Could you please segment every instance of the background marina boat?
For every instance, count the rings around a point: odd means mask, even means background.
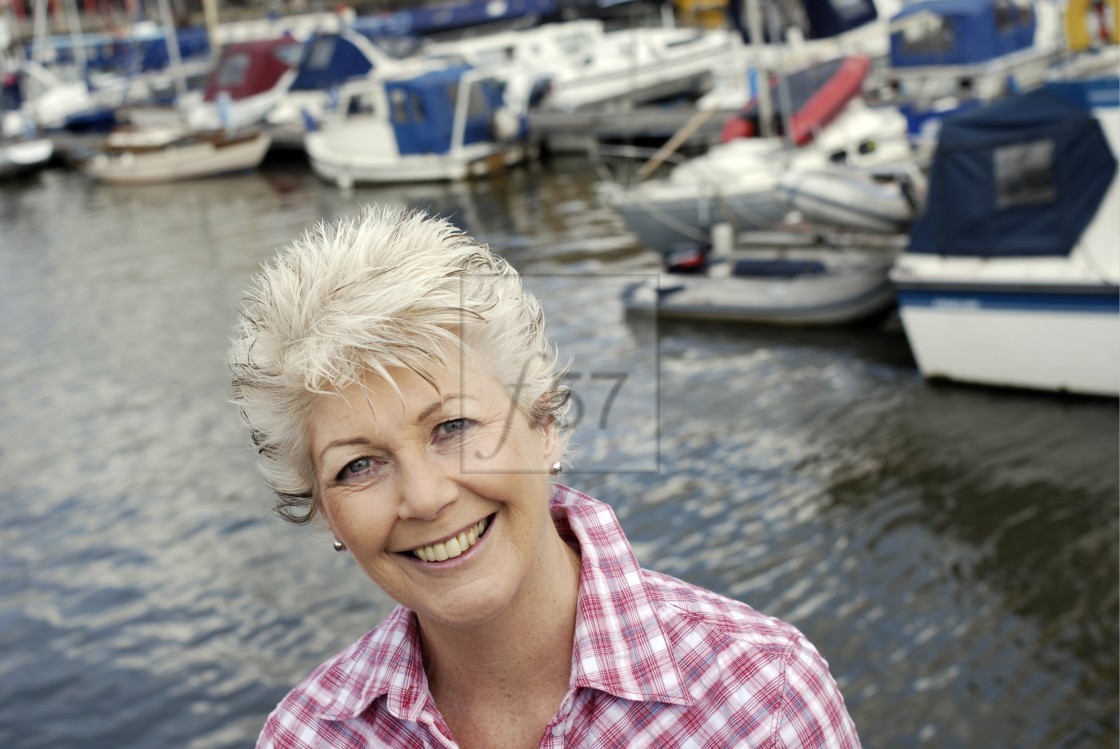
[[[80,171],[101,182],[124,185],[140,185],[211,177],[252,170],[261,164],[270,145],[270,135],[260,130],[231,135],[222,131],[202,132],[173,127],[165,128],[150,128],[138,131],[119,131],[112,133],[95,153],[78,162]]]
[[[610,31],[592,37],[575,49],[578,62],[554,71],[549,78],[548,88],[539,105],[543,109],[565,111],[612,106],[628,106],[680,95],[698,95],[710,88],[713,71],[726,62],[734,45],[741,45],[736,38],[722,30],[704,30],[666,27],[658,28],[644,27]]]
[[[0,138],[0,180],[12,178],[33,171],[46,165],[53,156],[53,142],[48,138],[41,138],[12,140]]]
[[[315,174],[344,188],[359,183],[457,180],[498,171],[521,160],[525,150],[517,138],[519,123],[517,114],[504,109],[500,82],[461,66],[428,72],[411,78],[360,81],[343,87],[339,109],[320,124],[315,122],[305,137],[305,148]]]
[[[884,92],[907,115],[912,136],[934,139],[938,125],[947,115],[968,110],[1012,92],[1025,90],[1041,84],[1063,49],[1055,3],[1030,3],[1023,0],[921,0],[907,4],[891,20],[889,64],[879,70],[877,78],[886,78],[870,85]]]
[[[727,221],[741,231],[768,229],[782,222],[790,211],[790,205],[777,186],[788,170],[823,169],[836,162],[862,168],[908,163],[912,156],[905,135],[906,121],[895,109],[872,109],[855,99],[830,126],[824,129],[812,144],[790,150],[781,138],[737,138],[711,148],[708,152],[674,167],[668,176],[628,186],[608,181],[602,187],[603,200],[621,215],[627,226],[645,247],[667,255],[680,245],[708,243],[712,226]]]
[[[866,170],[840,164],[788,170],[779,181],[776,189],[790,207],[811,223],[892,234],[905,233],[924,207],[925,179],[916,163],[899,163],[892,169]]]
[[[747,249],[733,245],[731,226],[724,225],[716,232],[726,234],[725,250],[718,239],[711,255],[699,256],[685,266],[676,265],[676,270],[629,285],[622,293],[622,304],[628,313],[674,319],[718,321],[797,326],[821,326],[851,323],[882,313],[894,305],[894,292],[888,274],[901,243],[877,237],[864,240],[849,238],[843,247],[832,246],[826,238],[800,246],[754,246]]]
[[[121,118],[138,127],[167,126],[184,123],[190,128],[202,131],[223,129],[237,130],[260,125],[268,112],[275,107],[296,77],[296,69],[303,52],[303,43],[287,34],[277,37],[232,43],[222,48],[218,59],[207,74],[200,90],[186,89],[171,106],[132,106],[122,110]]]
[[[919,367],[926,377],[1003,386],[1115,396],[1120,395],[1120,191],[1116,174],[1120,140],[1120,80],[1112,76],[1106,79],[1053,83],[944,122],[931,172],[929,206],[913,227],[908,250],[900,257],[892,276],[897,286],[901,319]]]
[[[337,107],[341,87],[351,82],[378,77],[396,77],[446,67],[445,63],[430,63],[415,57],[422,43],[418,38],[396,33],[387,33],[385,23],[379,18],[358,17],[334,31],[317,34],[309,40],[292,82],[264,117],[273,138],[274,146],[302,149],[307,115],[316,122],[324,119],[330,109]]]

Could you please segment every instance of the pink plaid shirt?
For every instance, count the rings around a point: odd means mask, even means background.
[[[551,504],[553,519],[564,540],[578,542],[582,567],[569,691],[542,736],[540,748],[583,747],[598,749],[702,747],[831,748],[859,748],[857,733],[826,663],[811,644],[792,626],[731,600],[667,576],[641,569],[610,507],[567,487],[556,485]],[[458,747],[428,690],[415,617],[399,606],[383,623],[318,668],[282,700],[265,723],[257,747],[288,749],[388,747],[399,749]]]

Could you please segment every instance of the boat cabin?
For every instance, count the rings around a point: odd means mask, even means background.
[[[890,64],[892,68],[981,64],[1032,47],[1034,43],[1036,20],[1032,5],[1026,0],[921,0],[906,6],[891,19]]]
[[[1116,78],[1091,89],[1080,83],[1053,83],[944,121],[930,173],[930,190],[926,211],[912,227],[908,252],[947,256],[1000,257],[1068,256],[1096,216],[1117,174],[1117,161],[1100,123],[1089,108],[1089,97],[1117,99]]]

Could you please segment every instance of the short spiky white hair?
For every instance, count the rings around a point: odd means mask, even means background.
[[[445,220],[398,208],[366,207],[357,218],[322,222],[284,248],[256,276],[245,301],[229,357],[233,398],[259,452],[259,465],[266,483],[277,492],[279,513],[291,522],[308,523],[318,512],[305,423],[316,398],[362,382],[369,372],[389,380],[388,367],[405,367],[430,380],[431,368],[457,368],[460,354],[495,377],[528,416],[542,426],[552,420],[561,428],[569,406],[555,349],[546,339],[541,304],[525,290],[515,269]]]

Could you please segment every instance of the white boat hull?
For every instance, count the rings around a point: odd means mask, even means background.
[[[368,184],[443,181],[457,181],[499,172],[521,160],[522,150],[518,147],[506,147],[496,143],[483,143],[464,146],[456,152],[445,154],[402,155],[388,154],[386,158],[365,158],[324,147],[315,132],[306,136],[305,145],[312,169],[320,178],[344,188],[361,183]]]
[[[47,138],[6,144],[0,144],[0,178],[12,177],[35,169],[45,164],[51,159],[53,152],[53,142]]]
[[[879,233],[896,233],[904,231],[914,216],[914,208],[898,182],[876,182],[868,176],[826,171],[795,171],[785,174],[777,188],[788,204],[810,222]]]
[[[112,184],[132,185],[149,184],[209,177],[255,169],[262,162],[270,144],[270,137],[264,132],[249,137],[227,141],[220,139],[198,139],[150,149],[126,149],[106,151],[81,164],[82,171],[97,180]]]
[[[924,377],[981,384],[1107,396],[1120,396],[1120,293],[1115,286],[1103,286],[1090,293],[1060,294],[1056,289],[1043,292],[995,293],[981,289],[926,290],[906,285],[899,290],[900,316],[917,363]]]

